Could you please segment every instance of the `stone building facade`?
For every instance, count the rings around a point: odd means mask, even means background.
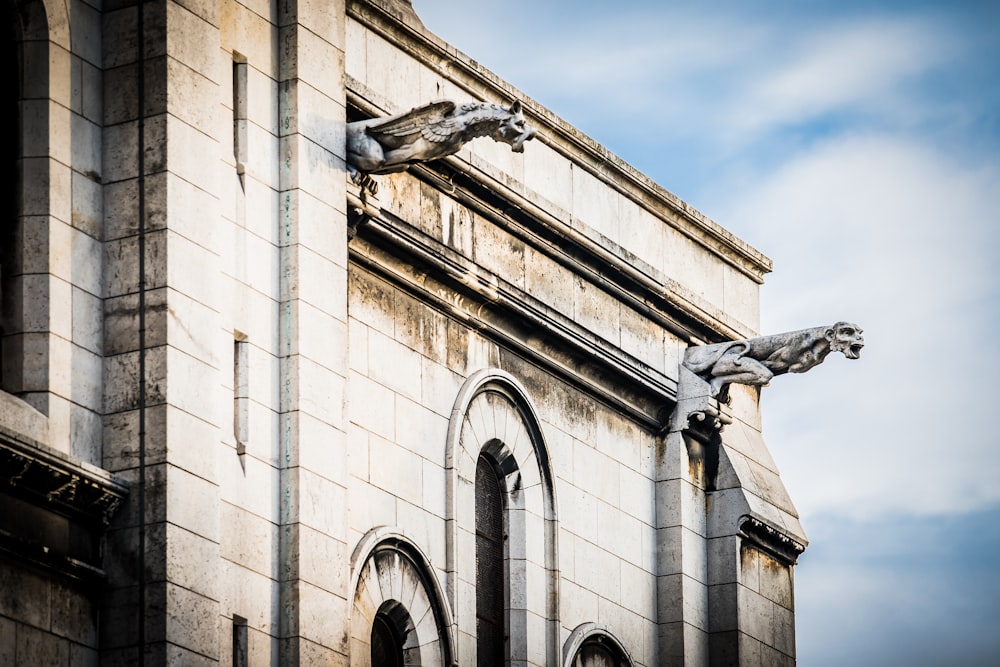
[[[8,180],[0,234],[3,332],[0,437],[0,665],[477,665],[794,665],[793,564],[807,542],[760,433],[757,387],[732,385],[726,402],[685,396],[682,361],[687,347],[753,336],[758,326],[758,290],[770,260],[427,31],[405,0],[223,0],[219,1],[5,0],[4,66],[17,85],[15,134],[3,157],[18,177]],[[520,152],[484,137],[450,155],[359,185],[347,163],[346,124],[405,111],[439,99],[521,105],[537,136]]]

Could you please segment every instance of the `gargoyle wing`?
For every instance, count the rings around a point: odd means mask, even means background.
[[[367,126],[366,132],[382,143],[390,144],[403,143],[399,140],[419,133],[425,140],[436,143],[442,143],[454,134],[459,124],[447,116],[457,108],[454,102],[447,100],[439,100],[372,124]]]

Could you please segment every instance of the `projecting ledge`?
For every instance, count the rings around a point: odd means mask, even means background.
[[[91,583],[102,579],[102,538],[110,520],[128,493],[128,484],[106,471],[12,432],[6,419],[0,429],[0,554],[32,566],[53,571],[71,580]]]

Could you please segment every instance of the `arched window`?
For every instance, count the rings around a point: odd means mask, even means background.
[[[505,642],[506,634],[504,610],[506,606],[505,527],[503,489],[493,463],[485,453],[480,455],[477,465],[475,484],[476,512],[476,587],[477,667],[491,667],[504,664],[506,655]]]
[[[418,667],[425,665],[452,667],[456,664],[454,640],[451,634],[452,623],[444,594],[426,557],[411,539],[401,532],[384,526],[366,533],[355,549],[351,559],[353,601],[350,612],[350,665],[372,667]]]
[[[467,378],[454,403],[446,448],[447,497],[446,520],[448,533],[446,570],[459,633],[475,640],[461,644],[460,662],[470,665],[537,664],[554,665],[559,663],[558,527],[552,470],[540,425],[526,390],[513,376],[499,369],[484,369]]]
[[[593,623],[584,623],[576,628],[570,635],[564,648],[566,659],[563,667],[633,667],[634,663],[624,646],[607,627]]]
[[[373,621],[371,635],[371,667],[402,667],[406,665],[419,665],[419,652],[411,652],[410,657],[418,660],[407,660],[406,649],[407,637],[413,634],[414,629],[412,620],[404,607],[396,601],[387,601],[382,604]]]
[[[16,360],[20,353],[16,348],[17,336],[21,330],[19,312],[20,272],[21,274],[19,227],[21,133],[20,102],[22,97],[21,84],[20,21],[13,8],[13,3],[4,1],[2,10],[5,34],[3,52],[3,67],[7,74],[3,79],[15,88],[5,96],[6,117],[12,131],[6,133],[6,138],[3,143],[3,161],[7,166],[6,173],[15,176],[2,179],[3,185],[0,208],[0,389],[10,392],[20,391],[20,370]]]

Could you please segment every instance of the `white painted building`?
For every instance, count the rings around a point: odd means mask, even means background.
[[[758,326],[758,289],[771,261],[426,30],[405,0],[148,2],[5,0],[7,78],[18,82],[16,141],[3,157],[18,173],[7,185],[8,214],[0,225],[3,332],[0,419],[0,664],[61,665],[783,665],[794,665],[792,567],[806,540],[762,438],[755,389],[734,385],[718,419],[673,419],[686,347],[753,336]],[[538,136],[517,153],[485,137],[451,156],[375,178],[377,199],[353,183],[346,164],[345,123],[401,112],[441,98],[508,105],[519,99]]]

